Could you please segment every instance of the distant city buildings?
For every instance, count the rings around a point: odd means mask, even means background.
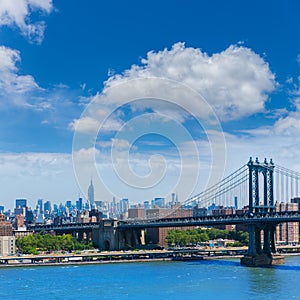
[[[186,204],[180,204],[177,194],[171,193],[170,198],[156,197],[150,200],[145,200],[141,199],[141,203],[131,205],[128,198],[117,199],[114,196],[111,201],[96,200],[94,187],[91,179],[88,189],[88,198],[85,199],[79,196],[75,201],[68,199],[65,203],[53,204],[49,201],[41,199],[37,199],[35,209],[29,208],[27,199],[20,198],[15,201],[16,207],[12,210],[4,211],[4,207],[0,205],[0,236],[2,253],[11,253],[14,249],[14,241],[11,237],[17,237],[29,234],[26,228],[27,224],[55,224],[80,223],[99,222],[103,219],[125,220],[127,219],[193,217],[203,217],[209,215],[215,216],[236,214],[241,215],[248,212],[248,207],[238,208],[238,198],[234,197],[231,202],[233,206],[227,207],[214,204],[206,206],[200,206],[201,201],[196,201]],[[280,223],[276,229],[276,241],[280,244],[293,244],[298,243],[299,235],[299,223]],[[167,233],[171,228],[152,228],[147,230],[147,241],[153,244],[157,244],[161,246],[166,246],[165,240]],[[299,211],[300,197],[292,198],[290,203],[276,203],[276,211],[284,211],[288,210]],[[216,228],[230,230],[240,230],[247,231],[247,226],[240,224],[235,226],[230,225],[216,226]],[[172,228],[186,230],[194,227],[184,227]]]

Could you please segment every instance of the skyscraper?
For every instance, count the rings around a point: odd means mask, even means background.
[[[27,204],[27,200],[25,199],[16,199],[16,208],[20,207],[23,208],[23,207],[26,208]]]
[[[94,193],[94,187],[91,179],[90,185],[88,189],[88,200],[91,208],[93,208],[94,204],[95,204]]]
[[[51,214],[51,202],[50,201],[46,201],[44,204],[44,212],[49,214],[50,212]]]
[[[43,212],[43,199],[38,199],[37,204],[37,208],[39,208],[40,212]]]
[[[120,212],[123,214],[127,212],[128,212],[129,206],[129,200],[127,198],[123,198],[120,202]]]
[[[76,209],[80,211],[83,209],[83,200],[80,196],[76,202]]]

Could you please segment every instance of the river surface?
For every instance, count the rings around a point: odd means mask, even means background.
[[[231,299],[235,300],[244,299],[300,299],[300,256],[287,257],[285,265],[269,268],[251,268],[240,265],[239,260],[234,259],[228,260],[210,260],[187,262],[157,262],[104,264],[88,265],[31,267],[18,267],[0,268],[0,299],[44,299],[185,299]]]

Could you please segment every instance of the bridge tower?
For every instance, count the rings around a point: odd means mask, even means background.
[[[260,213],[271,213],[275,211],[274,198],[273,176],[274,168],[274,164],[271,158],[269,164],[266,159],[261,164],[257,157],[254,162],[251,157],[248,163],[249,175],[249,216],[252,217]],[[275,238],[276,224],[253,223],[248,226],[249,239],[248,252],[241,260],[241,263],[250,266],[256,266],[278,264],[283,262],[283,257],[274,254],[276,253],[275,242]],[[258,183],[262,182],[259,180],[261,175],[263,176],[262,181],[263,185],[261,190]],[[263,190],[263,203],[260,199],[260,191]],[[263,247],[261,244],[261,233],[263,233]]]

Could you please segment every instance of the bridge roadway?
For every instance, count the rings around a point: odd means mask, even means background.
[[[248,213],[241,215],[230,215],[210,216],[196,217],[174,218],[165,218],[149,220],[126,220],[118,222],[118,229],[138,228],[173,227],[198,226],[230,225],[243,224],[247,225],[254,224],[278,224],[284,222],[300,222],[300,211],[286,211],[284,212],[266,212]]]
[[[40,224],[28,225],[28,230],[32,230],[36,232],[40,232],[45,231],[43,232],[52,231],[57,231],[70,232],[83,230],[89,230],[96,229],[103,225],[103,222],[94,222],[92,223],[75,223],[55,224]],[[113,222],[109,221],[111,220],[106,220],[106,223],[110,224],[106,226],[111,226]]]
[[[284,222],[300,222],[300,212],[296,211],[286,211],[284,212],[260,212],[251,214],[247,213],[242,215],[229,215],[211,216],[195,217],[173,218],[149,219],[130,219],[121,221],[109,220],[103,220],[102,222],[92,223],[69,223],[58,225],[32,225],[27,228],[30,230],[34,230],[35,232],[48,231],[57,231],[68,232],[84,230],[90,230],[108,226],[115,227],[120,230],[133,229],[155,228],[162,227],[175,227],[198,226],[230,225],[243,224],[247,225],[254,224],[278,224]]]

